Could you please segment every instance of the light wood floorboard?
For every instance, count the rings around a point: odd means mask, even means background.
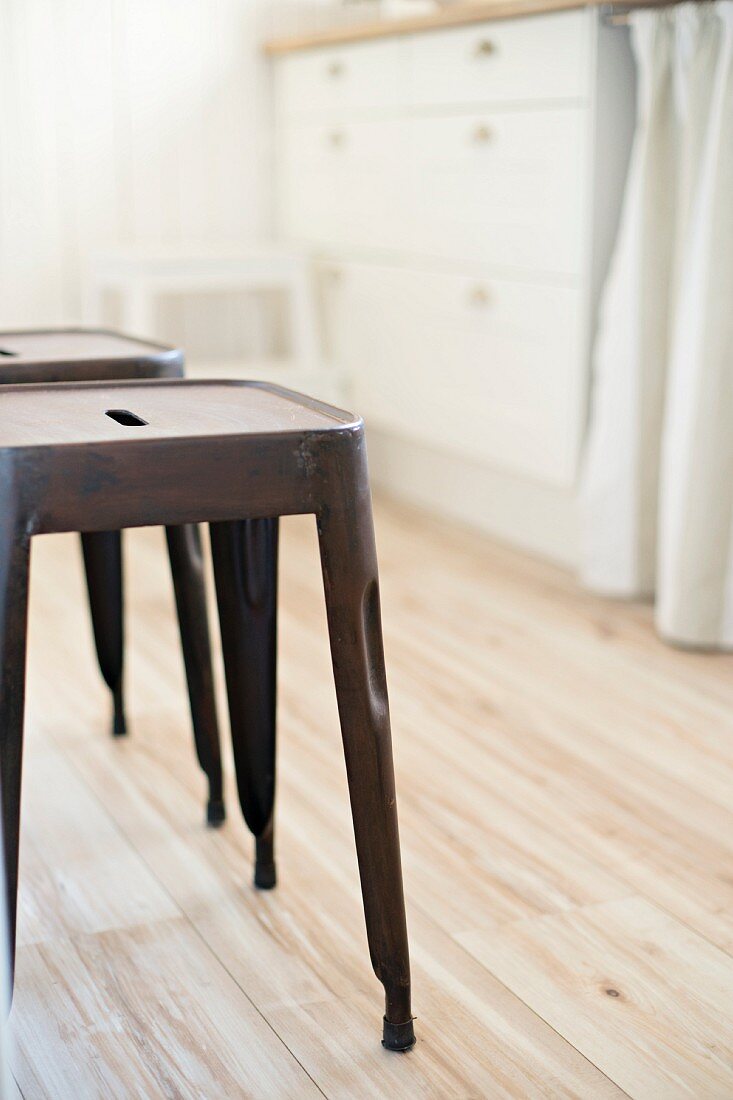
[[[369,968],[328,650],[314,523],[305,517],[283,521],[277,891],[257,894],[250,886],[252,845],[238,813],[228,753],[228,823],[219,833],[203,827],[204,783],[194,761],[163,536],[159,530],[127,533],[129,738],[108,737],[108,700],[95,668],[76,537],[48,536],[34,542],[17,989],[12,1018],[16,1046],[14,1070],[23,1097],[431,1097],[730,1097],[733,1093],[733,657],[678,653],[656,640],[649,610],[584,595],[566,573],[386,502],[377,517],[419,1044],[407,1057],[380,1049],[381,991]]]

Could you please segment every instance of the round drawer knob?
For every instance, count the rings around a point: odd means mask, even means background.
[[[342,131],[333,131],[328,134],[327,141],[330,147],[335,150],[343,148],[346,142],[346,134]]]
[[[479,284],[471,288],[468,299],[470,305],[477,308],[482,308],[490,304],[491,300],[491,296],[488,289],[485,285]]]
[[[327,74],[329,78],[336,79],[344,75],[345,71],[345,66],[343,62],[339,61],[332,61],[327,68]]]
[[[491,128],[485,124],[480,124],[473,130],[471,139],[474,144],[484,145],[490,142],[493,136]]]
[[[480,39],[477,43],[475,49],[475,56],[478,58],[484,58],[493,55],[496,51],[496,47],[493,41],[489,39]]]

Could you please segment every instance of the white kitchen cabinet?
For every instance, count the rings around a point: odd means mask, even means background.
[[[633,70],[626,32],[606,26],[596,8],[500,20],[291,52],[275,58],[276,148],[276,223],[283,238],[310,246],[319,262],[326,348],[349,382],[351,406],[365,417],[373,440],[389,439],[388,477],[396,491],[402,470],[410,469],[413,487],[424,467],[426,483],[416,495],[423,500],[442,495],[474,501],[481,497],[481,470],[489,481],[506,480],[491,502],[523,495],[534,505],[541,486],[548,515],[572,498],[586,415],[590,351],[599,290],[617,218],[634,110]],[[436,467],[430,456],[452,456],[455,491],[428,481]],[[495,525],[502,533],[528,526],[526,510],[510,505],[511,518]],[[451,499],[435,500],[436,507],[463,514]],[[492,529],[492,517],[465,515]],[[465,493],[461,482],[474,478],[475,492]]]

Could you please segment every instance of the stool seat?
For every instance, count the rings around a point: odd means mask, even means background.
[[[134,444],[155,439],[190,439],[204,436],[259,435],[329,430],[360,422],[351,414],[272,384],[242,381],[150,380],[139,382],[65,384],[0,387],[0,447],[15,447],[96,443]]]
[[[183,369],[183,353],[178,349],[149,341],[138,340],[107,330],[69,328],[45,330],[0,332],[0,383],[90,381],[134,377],[181,376]]]

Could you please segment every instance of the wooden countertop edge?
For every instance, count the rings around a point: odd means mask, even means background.
[[[337,26],[311,33],[273,39],[264,44],[264,53],[273,56],[324,46],[344,44],[379,38],[406,35],[412,33],[520,16],[598,6],[601,0],[490,0],[484,3],[476,2],[448,4],[434,12],[400,18],[381,18],[357,24]],[[650,0],[656,4],[660,0]]]

